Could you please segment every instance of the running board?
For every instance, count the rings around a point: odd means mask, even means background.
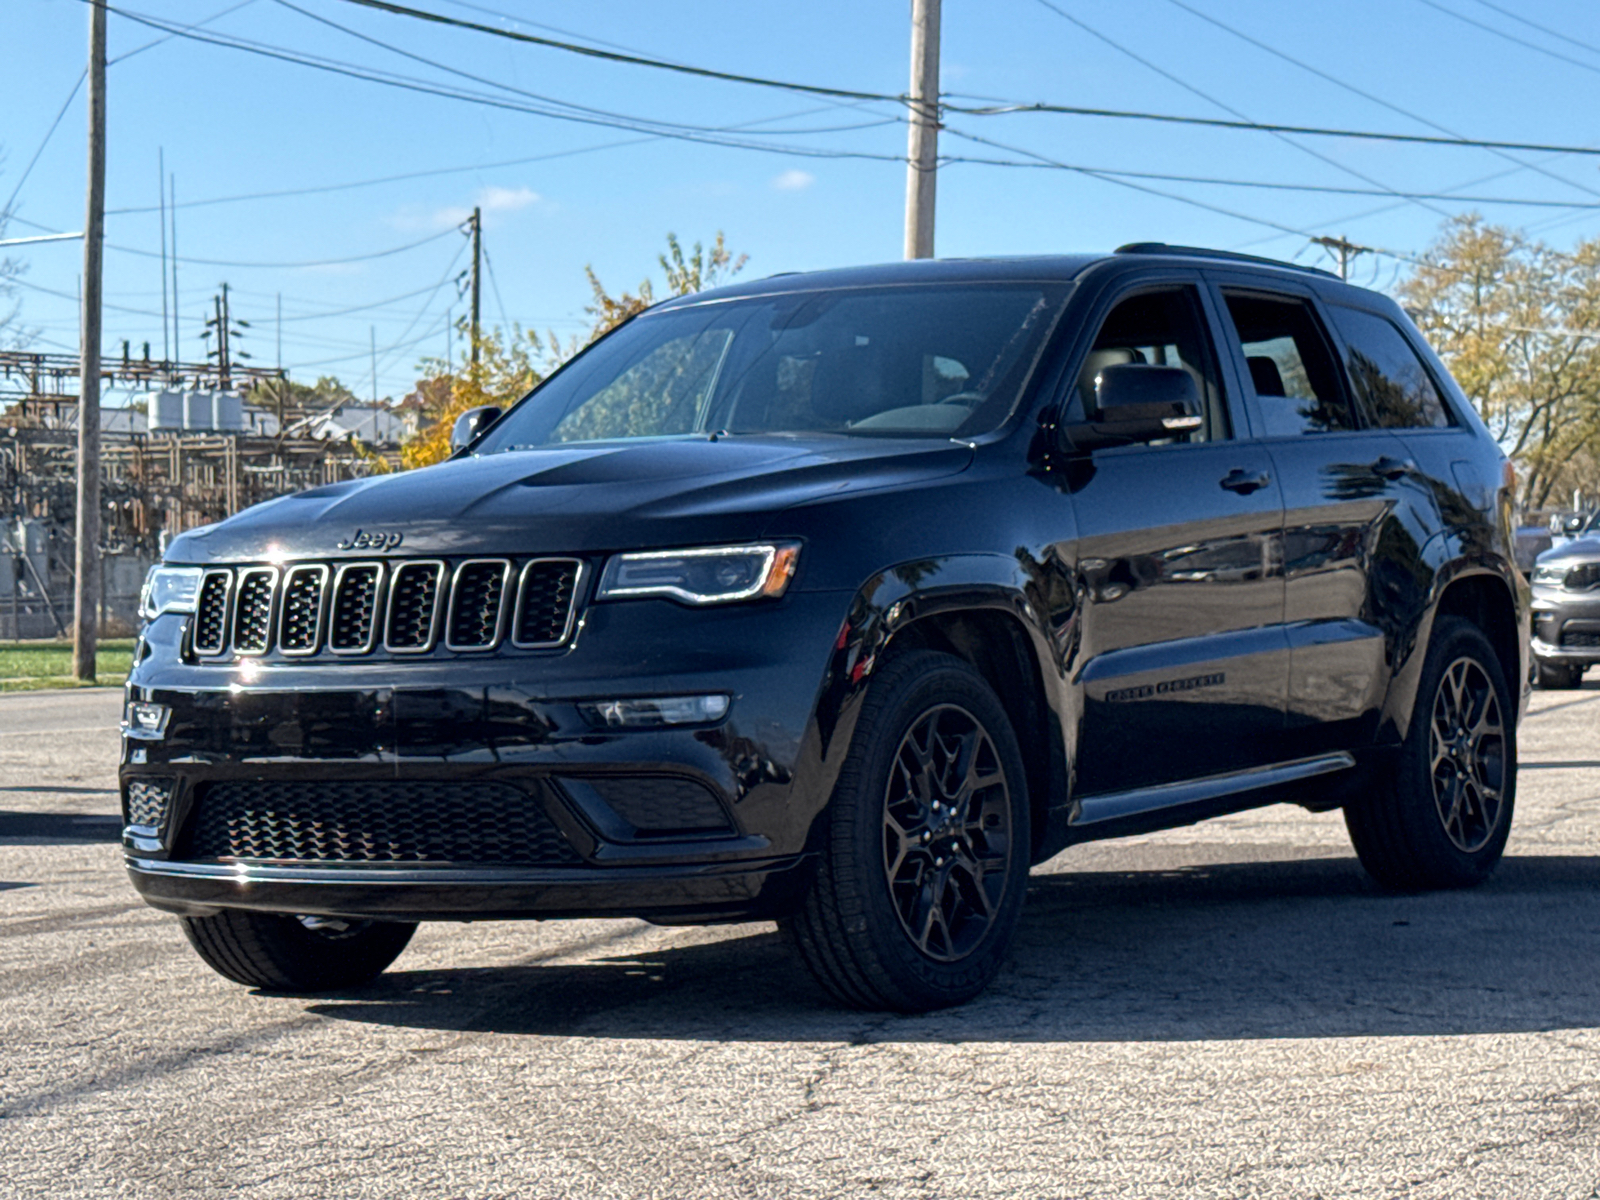
[[[1354,757],[1348,751],[1324,755],[1193,780],[1085,797],[1079,801],[1076,812],[1069,822],[1074,828],[1213,800],[1223,797],[1295,782],[1348,769],[1355,765]]]

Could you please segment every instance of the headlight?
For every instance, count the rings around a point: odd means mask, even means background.
[[[1539,585],[1555,587],[1562,585],[1567,569],[1564,565],[1560,567],[1536,565],[1532,575],[1532,582]]]
[[[607,562],[596,599],[661,596],[698,606],[782,595],[794,574],[800,547],[795,543],[782,543],[621,554]]]
[[[180,568],[157,565],[151,568],[142,589],[140,603],[140,615],[146,619],[152,619],[168,612],[193,613],[195,609],[203,571],[199,568],[186,567]]]

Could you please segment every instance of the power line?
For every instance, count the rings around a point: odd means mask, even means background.
[[[1365,188],[1233,179],[1208,176],[1131,171],[1101,167],[1083,167],[1076,165],[1058,165],[1053,162],[1021,162],[1013,160],[967,156],[944,156],[940,163],[954,165],[967,164],[1029,169],[1063,169],[1116,177],[1243,188],[1359,196],[1382,196],[1406,200],[1432,200],[1470,204],[1525,206],[1569,210],[1600,210],[1600,202],[1590,203],[1543,199],[1452,194],[1448,192],[1406,192],[1383,187]]]
[[[254,261],[226,260],[181,256],[176,260],[187,264],[244,268],[283,269],[343,265],[386,257],[405,252],[449,236],[455,230],[447,229],[417,240],[382,250],[343,258],[300,261]],[[107,243],[108,248],[142,257],[159,258],[159,252]],[[60,232],[42,224],[19,217],[13,217],[18,223],[50,233]]]
[[[1600,74],[1600,66],[1580,60],[1516,36],[1446,7],[1432,0],[1418,0],[1424,5],[1438,12],[1504,40],[1590,72]]]
[[[959,115],[994,116],[1032,113],[1072,115],[1213,127],[1256,132],[1279,132],[1303,135],[1478,149],[1506,150],[1589,156],[1600,156],[1600,147],[1504,141],[1461,137],[1409,134],[1177,115],[1057,104],[1046,102],[1018,102],[958,93],[945,93],[955,98],[995,101],[979,109],[945,104],[945,110]],[[1525,169],[1534,169],[1528,164],[1518,164]]]
[[[955,137],[1036,159],[1042,165],[1095,178],[1137,191],[1175,201],[1212,212],[1306,238],[1313,236],[1305,231],[1264,218],[1259,218],[1149,186],[1092,169],[1065,163],[1023,148],[998,142],[979,135],[969,134],[946,124],[944,130]]]
[[[770,79],[675,63],[665,60],[601,49],[504,29],[378,0],[345,0],[345,2],[385,12],[529,44],[538,45],[604,60],[726,81],[816,95],[855,100],[888,101],[904,105],[908,102],[905,96],[842,89]]]
[[[459,69],[401,48],[328,19],[295,4],[290,0],[274,0],[281,6],[332,29],[410,60],[471,81],[547,104],[553,104],[574,111],[616,120],[645,121],[627,115],[561,100]],[[837,126],[815,131],[778,131],[791,135],[813,132],[837,132],[894,123],[897,118],[883,118],[842,128]],[[648,121],[651,126],[706,133],[708,127],[665,121]],[[727,132],[715,128],[713,132]]]
[[[1050,0],[1037,0],[1042,6],[1121,53],[1234,117],[1241,120],[1248,120],[1245,114],[1129,49],[1058,6]],[[1379,181],[1295,140],[1287,134],[1274,132],[1273,136],[1288,145],[1319,160],[1352,177],[1394,193]],[[1407,200],[1411,203],[1415,203],[1441,216],[1445,213],[1423,200]]]
[[[108,10],[125,19],[195,41],[238,50],[331,73],[429,95],[459,100],[489,107],[577,123],[651,133],[662,138],[751,150],[796,157],[904,162],[903,156],[783,144],[769,144],[724,136],[720,131],[686,126],[675,128],[641,118],[593,116],[515,101],[442,84],[436,84],[376,69],[370,69],[238,38],[230,38],[176,26],[156,18],[108,5]]]
[[[1355,86],[1325,71],[1284,52],[1196,8],[1185,0],[1167,0],[1170,4],[1272,56],[1289,63],[1344,90],[1454,138],[1462,136],[1447,127]],[[1541,167],[1529,165],[1531,169],[1569,186],[1593,195],[1600,195],[1600,191],[1563,177]],[[1544,148],[1524,147],[1538,151]],[[1430,5],[1433,0],[1421,0]],[[1510,157],[1495,149],[1503,157]]]
[[[1476,0],[1479,4],[1513,20],[1542,32],[1553,38],[1596,53],[1600,53],[1600,47],[1540,24],[1512,11],[1485,0]]]

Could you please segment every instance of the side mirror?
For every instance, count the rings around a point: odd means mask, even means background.
[[[1066,426],[1065,431],[1076,449],[1141,443],[1179,435],[1200,427],[1203,423],[1201,399],[1193,377],[1183,367],[1125,363],[1104,367],[1096,379],[1096,408],[1087,421]]]
[[[451,452],[456,453],[472,442],[499,419],[501,415],[501,409],[493,406],[480,406],[468,410],[458,417],[452,429],[450,444]]]

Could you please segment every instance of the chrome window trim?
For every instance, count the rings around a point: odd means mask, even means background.
[[[380,622],[386,609],[383,587],[385,576],[385,563],[380,560],[364,560],[339,564],[335,572],[328,607],[328,650],[333,654],[345,656],[365,655],[371,652],[377,642]],[[333,621],[340,589],[344,576],[350,571],[363,568],[373,568],[376,572],[374,586],[373,617],[365,643],[359,647],[338,648],[333,645]]]
[[[278,649],[281,654],[292,657],[305,657],[317,654],[321,648],[332,591],[330,585],[331,570],[327,565],[302,563],[288,567],[284,572],[280,589],[278,635]],[[320,576],[317,606],[310,645],[305,648],[289,648],[282,645],[282,635],[283,631],[281,605],[286,600],[293,578],[302,573],[313,573]]]
[[[436,559],[401,560],[394,565],[384,607],[383,645],[385,652],[393,654],[423,654],[433,650],[438,642],[441,606],[439,600],[446,586],[447,564],[442,560]],[[403,573],[410,568],[432,567],[434,571],[434,585],[433,608],[427,637],[423,645],[414,647],[396,647],[390,643],[390,634],[394,601],[397,589],[394,585]]]
[[[476,558],[464,560],[457,564],[451,573],[449,602],[444,631],[444,645],[451,651],[463,653],[479,653],[491,651],[498,647],[504,636],[508,607],[505,603],[507,591],[511,584],[512,566],[510,560],[499,558]],[[454,643],[451,638],[461,578],[467,569],[477,565],[499,565],[502,571],[501,591],[496,617],[495,632],[487,644],[462,646]]]
[[[195,623],[191,633],[191,648],[197,657],[212,658],[220,656],[227,651],[233,616],[234,574],[232,568],[211,568],[204,571],[196,597]],[[221,576],[225,581],[223,604],[223,616],[220,625],[220,642],[213,647],[200,645],[194,638],[198,631],[201,602],[204,596],[207,583],[213,576]]]
[[[553,556],[527,560],[518,574],[516,595],[510,633],[510,642],[515,647],[525,649],[551,648],[565,644],[571,636],[575,625],[586,577],[586,563],[582,559],[566,556]],[[576,567],[571,598],[561,634],[555,641],[525,642],[518,639],[517,634],[521,628],[528,571],[535,566],[550,563],[571,563]]]
[[[234,590],[235,601],[231,615],[232,625],[232,646],[236,655],[259,656],[269,653],[275,643],[278,594],[279,570],[276,566],[265,565],[242,568],[237,571]],[[241,645],[237,624],[240,614],[237,603],[237,596],[243,592],[245,582],[253,576],[265,574],[271,577],[267,602],[267,626],[265,635],[261,643],[247,648]]]

